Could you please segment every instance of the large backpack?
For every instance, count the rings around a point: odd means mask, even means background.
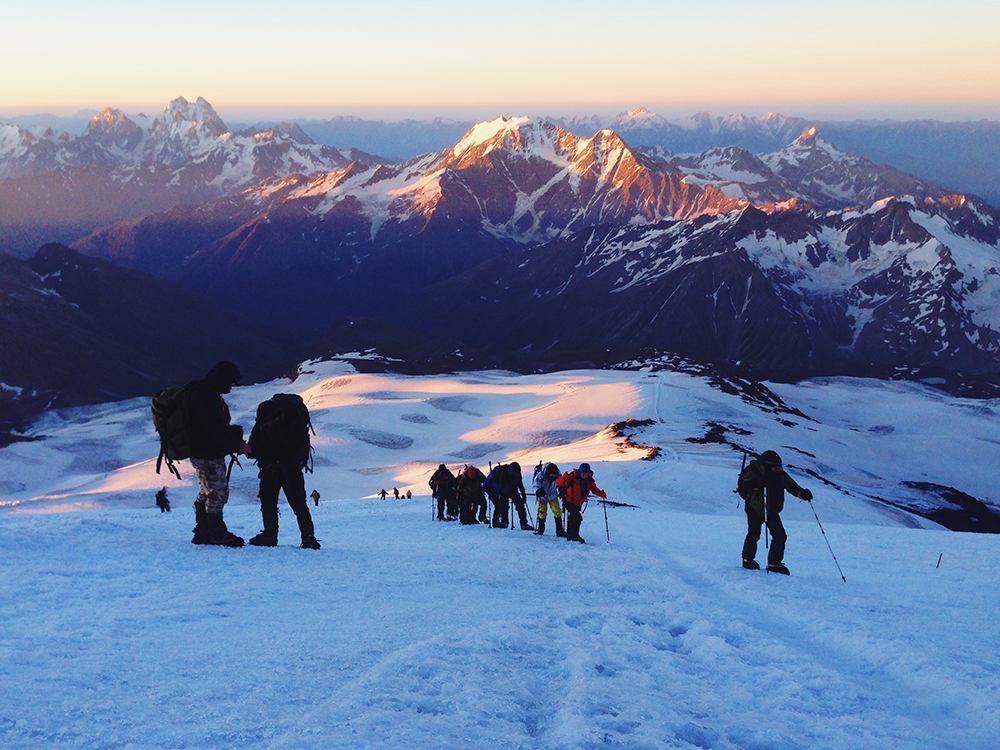
[[[180,475],[173,461],[190,458],[192,454],[192,433],[190,427],[190,418],[189,397],[192,383],[183,386],[169,387],[156,392],[152,398],[151,409],[154,427],[160,438],[160,451],[156,465],[156,473],[160,473],[161,465],[165,461],[169,471],[180,480]]]
[[[543,476],[543,463],[540,461],[534,468],[532,477],[533,483],[533,487],[537,488],[537,487],[541,486],[541,480]]]
[[[501,464],[497,464],[486,477],[482,485],[484,492],[490,495],[498,495],[502,492],[504,483],[507,477],[507,465]]]
[[[308,409],[299,394],[284,394],[280,393],[272,396],[270,400],[258,406],[258,417],[251,435],[250,443],[253,454],[257,456],[259,448],[266,444],[277,455],[267,458],[276,458],[284,463],[296,464],[308,472],[312,471],[311,459],[312,455],[310,432],[315,435]],[[265,405],[270,406],[270,411],[277,411],[277,418],[265,421],[261,418],[262,408],[268,410]]]
[[[752,483],[746,482],[748,483],[741,482],[747,466],[747,459],[748,453],[744,451],[740,472],[737,478],[737,487],[734,491],[744,501],[749,500],[754,491]]]

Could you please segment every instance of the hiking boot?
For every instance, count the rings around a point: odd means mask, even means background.
[[[567,541],[573,541],[578,542],[585,545],[585,540],[577,534],[573,536],[566,536]]]
[[[544,535],[544,532],[546,519],[539,517],[537,520],[537,526],[534,533],[537,535]]]
[[[529,530],[533,531],[534,530],[532,526],[526,521],[520,524],[520,529],[523,530]]]
[[[760,566],[755,560],[751,559],[743,559],[742,565],[745,569],[754,570],[759,570]]]
[[[266,532],[261,532],[247,541],[250,545],[262,547],[277,547],[277,536]]]
[[[556,537],[565,537],[566,535],[563,524],[561,516],[555,518],[556,528]]]
[[[778,573],[784,575],[790,575],[790,572],[786,566],[782,563],[770,563],[767,567],[767,571],[772,572]]]
[[[227,528],[223,518],[223,513],[207,513],[209,529],[209,538],[206,544],[237,548],[244,546],[244,540],[231,532]]]
[[[317,550],[321,548],[320,544],[317,539],[313,536],[302,536],[301,547],[304,549],[313,549]]]
[[[193,505],[196,513],[196,525],[192,530],[193,533],[192,544],[210,544],[210,533],[206,510],[203,506],[196,501]]]

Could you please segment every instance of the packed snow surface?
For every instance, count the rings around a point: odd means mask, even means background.
[[[695,748],[716,749],[995,748],[1000,714],[1000,631],[995,623],[999,540],[995,535],[955,533],[873,498],[899,499],[905,479],[958,487],[995,507],[999,403],[959,400],[915,385],[837,379],[771,387],[797,413],[770,411],[685,374],[587,371],[528,376],[494,372],[431,377],[358,374],[342,363],[310,363],[296,380],[240,388],[227,397],[235,421],[249,428],[257,403],[276,392],[297,392],[308,401],[316,427],[316,467],[306,484],[323,495],[313,513],[322,550],[301,550],[292,514],[285,505],[278,548],[227,549],[191,545],[193,473],[183,462],[181,484],[152,473],[156,448],[146,399],[47,415],[20,441],[0,451],[0,565],[0,748]],[[434,521],[426,481],[439,462],[452,468],[515,459],[526,469],[543,459],[568,469],[588,460],[611,500],[636,507],[607,507],[591,501],[583,522],[584,546],[547,535]],[[745,521],[733,490],[741,455],[726,444],[688,442],[721,424],[728,439],[752,450],[777,449],[796,480],[816,493],[813,507],[789,497],[786,503],[789,578],[738,566]],[[227,523],[244,538],[260,529],[254,470],[234,468]],[[662,449],[654,461],[605,427],[628,417],[655,421],[626,431],[633,443]],[[167,483],[174,511],[162,514],[153,506],[153,492]],[[378,501],[378,490],[396,487],[414,499]]]

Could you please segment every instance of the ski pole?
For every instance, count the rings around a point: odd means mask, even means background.
[[[766,495],[762,499],[764,510],[764,520],[765,542],[765,550],[769,549],[769,534],[768,519],[769,521],[767,510]],[[766,491],[763,489],[762,493]]]
[[[610,538],[608,521],[607,510],[607,500],[605,497],[602,501],[602,505],[604,506],[604,513],[606,528],[607,542],[610,543]]]
[[[811,501],[809,504],[812,509],[814,515],[832,556],[839,573],[840,573],[842,579],[846,584],[846,578],[841,569],[827,537],[813,505]]]
[[[764,520],[765,542],[765,550],[768,551],[768,558],[769,556],[769,536],[768,519],[766,497],[766,489],[761,489],[764,512]],[[770,563],[765,571],[769,574]]]

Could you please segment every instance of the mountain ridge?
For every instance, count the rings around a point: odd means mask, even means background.
[[[23,416],[48,407],[86,404],[152,394],[158,388],[185,382],[206,372],[216,361],[228,358],[239,362],[247,382],[277,377],[294,364],[300,350],[284,336],[221,308],[198,295],[157,278],[82,255],[62,245],[45,245],[27,262],[0,253],[0,291],[5,301],[0,310],[0,391],[0,428],[10,428]]]

